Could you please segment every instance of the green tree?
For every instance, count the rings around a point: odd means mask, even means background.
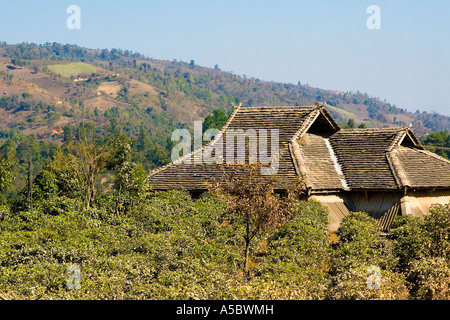
[[[55,194],[50,190],[54,190],[53,184],[56,183],[59,195],[74,198],[81,196],[84,188],[84,184],[86,180],[81,161],[73,154],[60,148],[54,155],[52,160],[42,172],[37,176],[42,176],[37,180],[37,185],[40,189],[39,194]],[[51,181],[56,178],[55,182]],[[49,185],[52,187],[47,187]]]
[[[116,150],[114,156],[109,161],[106,166],[107,169],[115,171],[115,213],[117,215],[130,210],[137,203],[144,200],[146,196],[151,189],[150,182],[150,178],[148,174],[141,165],[131,161],[131,155],[132,151],[130,145],[131,141],[127,139],[123,139]]]
[[[362,123],[357,127],[361,129],[367,128],[367,125],[365,123]]]
[[[355,128],[356,124],[354,119],[350,118],[347,123],[346,129],[347,128]]]
[[[33,187],[34,171],[35,163],[39,160],[40,156],[39,144],[35,135],[31,135],[24,138],[18,147],[18,155],[21,160],[20,162],[24,163],[27,169],[27,184],[26,201],[29,208],[33,208]]]
[[[96,191],[95,184],[97,176],[101,170],[105,168],[114,155],[117,148],[116,139],[108,141],[104,144],[98,146],[95,140],[79,140],[72,145],[71,149],[80,162],[82,169],[84,180],[84,199],[83,201],[85,208],[89,209],[95,198]]]
[[[5,191],[12,185],[16,175],[14,168],[16,166],[17,162],[15,155],[15,153],[8,149],[4,148],[0,157],[0,191]]]
[[[270,287],[268,299],[324,299],[329,286],[329,280],[328,271],[330,267],[331,247],[329,241],[328,226],[328,209],[316,201],[300,201],[297,208],[293,208],[294,216],[291,220],[267,237],[267,250],[263,251],[265,242],[263,238],[254,259],[258,262],[253,268],[254,280],[263,287]]]
[[[96,189],[95,185],[98,174],[107,167],[121,149],[129,140],[123,135],[119,134],[117,126],[113,126],[118,122],[112,122],[109,135],[103,141],[97,136],[93,125],[89,123],[79,125],[77,131],[77,139],[66,145],[66,155],[59,154],[60,159],[68,158],[80,171],[75,180],[83,179],[83,199],[84,207],[89,209],[95,199]],[[57,169],[57,171],[65,171],[64,163],[59,163],[59,166],[64,169]]]
[[[116,201],[115,212],[117,216],[122,212],[127,212],[133,208],[138,203],[145,200],[146,197],[151,189],[149,174],[144,169],[142,165],[132,162],[124,161],[116,170],[115,177],[116,191]]]
[[[445,205],[433,205],[430,209],[430,214],[426,216],[422,219],[409,216],[399,217],[394,220],[393,227],[390,237],[394,241],[396,254],[399,258],[398,270],[405,274],[406,279],[410,292],[411,298],[415,299],[438,300],[448,300],[450,297],[450,267],[449,263],[450,251],[450,204]]]
[[[73,129],[71,125],[65,125],[63,129],[64,133],[63,137],[63,141],[66,143],[73,141],[74,138]]]
[[[206,116],[203,125],[203,130],[206,131],[206,130],[211,128],[218,129],[220,130],[226,122],[227,118],[227,116],[226,112],[220,109],[215,109],[212,115],[210,115]]]
[[[428,136],[420,138],[421,143],[429,150],[438,154],[446,159],[450,159],[450,133],[447,129],[443,131],[430,133]]]

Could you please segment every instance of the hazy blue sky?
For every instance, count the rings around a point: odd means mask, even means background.
[[[319,88],[343,91],[362,91],[412,111],[417,109],[450,115],[449,96],[450,83],[450,1],[395,1],[361,0],[333,1],[329,0],[307,1],[256,1],[244,0],[138,1],[134,0],[120,1],[42,0],[38,1],[2,0],[0,7],[0,40],[10,43],[29,42],[39,43],[54,42],[77,44],[89,48],[119,48],[136,52],[158,59],[194,61],[199,65],[212,67],[217,63],[222,70],[265,80],[295,83],[299,81]],[[81,8],[81,30],[70,30],[66,27],[67,7],[73,3]],[[369,30],[365,24],[370,15],[366,11],[369,5],[378,5],[381,10],[381,29]]]

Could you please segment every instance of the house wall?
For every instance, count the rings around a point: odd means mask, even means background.
[[[337,231],[342,220],[350,211],[357,212],[365,212],[379,221],[384,230],[388,230],[392,222],[397,215],[410,215],[419,217],[423,217],[431,212],[428,210],[433,203],[444,204],[450,203],[450,190],[434,191],[433,192],[415,191],[407,192],[406,196],[403,192],[349,192],[336,194],[318,195],[313,195],[308,199],[313,199],[319,201],[329,209],[329,214],[330,222],[329,231],[333,233]]]
[[[401,200],[401,213],[407,215],[411,215],[419,217],[423,217],[430,213],[430,206],[433,204],[445,204],[450,203],[450,190],[438,190],[440,191],[424,192],[408,192]]]

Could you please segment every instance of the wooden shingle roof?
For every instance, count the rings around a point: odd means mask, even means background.
[[[341,165],[347,181],[351,189],[397,189],[398,187],[392,170],[386,157],[386,153],[398,135],[399,129],[397,128],[387,129],[350,129],[342,130],[330,137],[330,143]]]
[[[309,118],[315,107],[248,107],[244,108],[238,108],[233,111],[221,131],[222,135],[222,142],[227,141],[227,131],[242,129],[244,132],[250,129],[258,130],[265,129],[268,131],[268,140],[270,144],[270,130],[275,129],[279,130],[279,148],[281,155],[279,158],[279,167],[276,176],[279,182],[278,186],[281,190],[287,185],[291,183],[298,177],[288,145],[290,140],[298,131],[300,126]],[[157,190],[178,189],[184,189],[192,191],[203,191],[207,189],[205,182],[211,181],[214,178],[220,181],[222,172],[216,165],[202,164],[193,164],[194,157],[197,151],[186,156],[191,159],[191,164],[182,163],[186,158],[180,158],[178,162],[173,162],[157,170],[152,173],[152,180],[153,188]],[[213,146],[218,141],[213,141],[208,146]]]
[[[399,190],[405,187],[421,189],[450,188],[450,162],[432,153],[425,150],[409,128],[402,127],[377,129],[341,129],[324,108],[315,106],[307,107],[238,107],[232,112],[218,137],[204,147],[152,172],[152,183],[155,190],[184,189],[192,191],[207,191],[206,182],[215,179],[220,180],[222,173],[220,165],[200,164],[193,164],[195,155],[205,149],[213,147],[220,141],[225,142],[227,137],[227,130],[255,130],[266,129],[269,133],[272,128],[279,131],[279,144],[280,150],[279,167],[276,177],[279,182],[277,188],[282,189],[295,180],[300,174],[306,176],[306,183],[311,192],[322,193],[355,190]],[[182,163],[187,159],[191,159],[191,164]],[[236,146],[233,151],[238,152]]]
[[[405,175],[404,186],[410,187],[410,188],[423,189],[431,188],[440,189],[450,188],[450,161],[447,160],[429,151],[417,149],[409,147],[400,146],[394,152],[393,156],[397,158],[403,170],[403,174]]]
[[[299,147],[300,155],[296,155],[300,160],[304,168],[302,173],[307,177],[307,185],[313,190],[341,190],[346,187],[342,180],[345,179],[345,176],[339,176],[343,173],[337,171],[333,158],[333,154],[330,152],[329,145],[327,145],[327,135],[305,133],[302,138],[296,141]]]

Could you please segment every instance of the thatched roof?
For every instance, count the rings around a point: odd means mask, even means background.
[[[450,188],[450,162],[424,149],[411,130],[405,127],[378,129],[341,129],[324,108],[314,106],[310,107],[238,107],[232,112],[218,137],[204,147],[152,172],[153,188],[157,190],[182,189],[193,191],[203,191],[207,189],[205,182],[215,178],[220,180],[222,172],[217,164],[194,164],[194,157],[206,149],[213,148],[221,141],[225,142],[231,129],[241,129],[245,132],[249,129],[268,129],[268,143],[270,144],[270,129],[279,129],[279,144],[281,155],[279,161],[279,167],[276,177],[279,182],[277,188],[282,189],[292,182],[301,174],[305,176],[307,185],[311,193],[325,193],[354,190],[400,190],[406,187],[413,189],[441,189]],[[184,163],[187,159],[191,160],[190,164]],[[239,152],[235,146],[234,151]]]

